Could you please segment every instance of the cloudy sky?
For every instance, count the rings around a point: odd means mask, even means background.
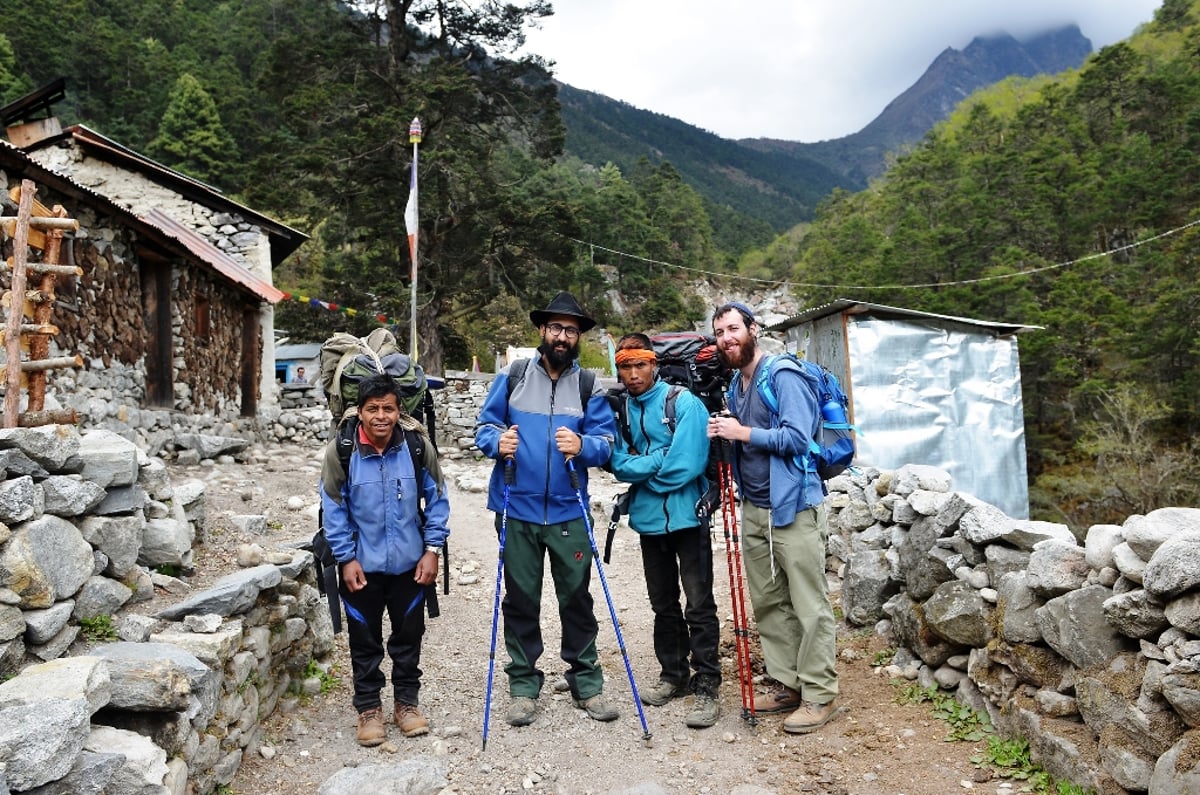
[[[555,14],[529,33],[526,50],[556,62],[555,75],[563,82],[682,120],[727,138],[768,137],[807,142],[839,137],[862,129],[893,99],[914,83],[944,48],[963,49],[975,36],[1004,31],[1019,38],[1075,22],[1096,49],[1128,37],[1140,25],[1151,20],[1162,0],[769,0],[554,0]]]

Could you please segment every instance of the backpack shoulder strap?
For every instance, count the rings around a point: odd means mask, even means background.
[[[531,360],[522,358],[524,359],[517,359],[509,365],[507,376],[507,397],[510,398],[517,385],[519,385],[524,379]]]
[[[664,401],[664,422],[667,426],[672,436],[675,432],[677,421],[676,402],[681,392],[686,391],[684,386],[676,384],[672,384],[669,388],[668,392]]]
[[[349,463],[357,441],[357,433],[359,425],[359,418],[355,415],[346,417],[338,427],[336,434],[336,449],[339,462],[345,474],[346,481],[348,485],[350,469]]]
[[[587,406],[595,386],[595,373],[590,370],[580,368],[579,384],[581,409],[586,413]]]

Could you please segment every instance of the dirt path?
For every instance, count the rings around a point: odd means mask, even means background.
[[[406,740],[394,728],[384,746],[367,750],[356,745],[345,635],[338,635],[337,684],[331,692],[302,700],[292,711],[272,717],[265,723],[261,751],[248,755],[230,789],[238,795],[308,795],[341,766],[392,763],[421,753],[443,756],[449,768],[450,793],[609,793],[654,782],[665,793],[732,793],[742,784],[777,793],[945,795],[969,790],[992,793],[1013,792],[1005,782],[973,783],[978,772],[970,761],[974,746],[946,742],[947,725],[932,716],[927,705],[896,704],[896,688],[872,666],[887,643],[867,630],[844,630],[838,645],[843,714],[818,732],[802,737],[781,732],[781,716],[761,716],[756,727],[743,721],[732,638],[724,546],[714,537],[723,638],[722,718],[714,728],[697,731],[683,726],[690,698],[643,709],[652,737],[646,743],[598,577],[593,577],[607,692],[623,712],[620,720],[596,724],[549,687],[562,669],[556,653],[560,635],[549,581],[544,590],[543,624],[547,650],[540,663],[549,676],[535,724],[517,730],[502,720],[508,704],[502,644],[498,651],[487,751],[481,745],[496,569],[496,541],[484,494],[452,487],[452,593],[441,596],[442,616],[428,623],[424,647],[422,705],[432,724],[431,735]],[[230,567],[238,544],[251,540],[267,547],[312,535],[318,452],[280,449],[257,464],[230,464],[173,471],[176,482],[192,476],[208,480],[208,541],[196,557],[204,580]],[[651,625],[635,533],[622,527],[605,572],[637,683],[644,687],[655,681],[657,670],[650,643]],[[231,513],[266,513],[271,527],[266,537],[242,538],[228,518]],[[487,463],[446,462],[448,480],[478,481],[486,475]],[[620,487],[602,474],[593,477],[593,496],[608,500]],[[597,512],[599,545],[607,523]]]

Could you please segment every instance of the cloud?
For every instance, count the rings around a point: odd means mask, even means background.
[[[1161,3],[1156,0],[1009,0],[1001,4],[969,0],[805,0],[759,0],[744,4],[699,0],[559,0],[555,15],[530,32],[526,49],[556,62],[555,75],[565,83],[683,120],[728,138],[763,137],[810,141],[839,137],[862,129],[893,99],[914,83],[944,48],[964,48],[975,36],[1004,31],[1020,38],[1075,22],[1097,49],[1130,36],[1138,25],[1149,21]]]

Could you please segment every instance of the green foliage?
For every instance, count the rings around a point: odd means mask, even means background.
[[[959,702],[951,695],[940,690],[937,686],[923,687],[910,683],[897,686],[896,702],[902,704],[931,703],[933,715],[949,725],[950,731],[946,738],[947,742],[961,741],[976,742],[991,734],[995,730],[986,716]]]
[[[888,647],[877,652],[873,655],[871,665],[875,667],[886,665],[892,661],[896,652],[896,647]]]
[[[93,617],[79,619],[81,633],[86,640],[94,642],[109,642],[117,640],[116,629],[110,615],[100,615]]]
[[[1036,481],[1034,515],[1071,523],[1077,529],[1097,521],[1113,521],[1152,504],[1192,504],[1197,498],[1192,462],[1200,419],[1194,396],[1200,389],[1200,326],[1194,320],[1200,289],[1193,252],[1200,232],[1189,226],[1200,203],[1195,173],[1200,173],[1200,70],[1194,55],[1200,40],[1200,14],[1195,2],[1170,4],[1138,36],[1100,51],[1079,70],[1056,78],[1005,82],[976,94],[868,190],[854,195],[835,191],[819,206],[816,220],[799,240],[779,241],[763,256],[742,258],[751,274],[788,272],[806,305],[847,297],[929,312],[1042,326],[1020,338],[1029,474]],[[1115,397],[1122,383],[1144,384],[1157,411],[1136,421]]]
[[[147,151],[166,165],[207,182],[215,183],[228,174],[236,162],[237,146],[222,125],[216,103],[195,77],[186,73],[178,78],[158,129],[158,135],[148,144]]]
[[[1092,790],[1064,781],[1056,780],[1031,759],[1028,741],[1023,738],[1005,739],[994,735],[988,737],[985,749],[971,756],[971,760],[977,767],[989,769],[995,776],[1025,782],[1020,791],[1036,793],[1040,795],[1094,795]]]
[[[320,682],[320,692],[324,694],[328,693],[335,689],[340,683],[340,679],[336,673],[336,668],[328,668],[323,667],[314,659],[310,659],[303,673],[303,679],[317,678]]]

